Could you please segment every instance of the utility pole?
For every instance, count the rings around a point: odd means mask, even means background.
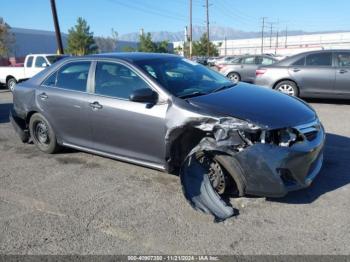
[[[56,38],[58,49],[59,54],[64,54],[63,46],[62,41],[60,29],[58,19],[56,7],[55,0],[50,0],[51,4],[52,15],[53,17],[55,30]]]
[[[225,42],[225,53],[224,51],[226,57],[227,55],[227,38],[226,35],[224,40]]]
[[[189,0],[189,9],[190,13],[189,16],[190,20],[189,31],[189,56],[191,60],[192,56],[192,0]]]
[[[264,50],[264,35],[265,21],[267,17],[262,17],[262,24],[261,39],[261,54],[263,54]]]
[[[207,33],[207,41],[208,39],[207,48],[207,55],[209,58],[210,54],[210,44],[209,29],[209,2],[210,1],[206,0],[206,17]]]
[[[273,27],[273,23],[270,23],[270,50],[272,47],[272,35]]]
[[[287,44],[288,34],[288,26],[286,26],[285,37],[285,48],[287,48]]]
[[[279,32],[277,28],[276,41],[275,54],[277,54],[277,50],[279,46],[279,42],[278,44],[279,38]]]

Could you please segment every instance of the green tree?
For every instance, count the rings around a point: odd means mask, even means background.
[[[163,53],[167,53],[168,52],[168,48],[169,42],[167,41],[162,41],[158,43],[153,42],[152,39],[151,33],[148,32],[147,34],[141,34],[139,38],[139,42],[138,51],[143,52]]]
[[[136,49],[130,46],[124,46],[123,48],[122,46],[122,51],[125,52],[133,52],[138,51]]]
[[[151,34],[149,33],[145,34],[140,34],[139,40],[139,44],[138,51],[143,52],[156,52],[156,45],[152,40]]]
[[[68,43],[67,52],[79,56],[94,53],[97,51],[97,47],[94,40],[93,36],[93,32],[90,32],[90,28],[87,23],[87,21],[80,17],[77,20],[77,24],[68,31]]]
[[[208,45],[208,38],[206,33],[204,33],[200,39],[199,41],[194,41],[193,44],[193,48],[192,50],[193,56],[205,56],[207,55]],[[209,42],[209,50],[210,56],[218,56],[219,54],[218,47],[211,42]]]
[[[156,50],[156,52],[161,53],[167,53],[169,52],[168,49],[169,42],[165,40],[163,41],[159,42],[161,43],[155,44],[157,45]]]
[[[0,16],[0,57],[8,57],[11,53],[12,50],[12,46],[14,42],[14,38],[13,34],[10,33],[10,27]]]

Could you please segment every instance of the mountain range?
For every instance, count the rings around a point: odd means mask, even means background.
[[[239,39],[254,38],[261,37],[261,32],[248,32],[235,29],[230,27],[214,26],[210,26],[210,36],[211,40],[224,40],[225,38],[230,39]],[[160,41],[167,40],[170,42],[183,41],[185,37],[184,31],[173,32],[165,31],[160,31],[156,32],[151,32],[152,37],[153,41]],[[139,41],[139,32],[134,32],[121,35],[117,38],[120,40],[127,41]],[[193,26],[193,40],[198,40],[206,31],[206,26]],[[339,32],[341,31],[313,32],[307,32],[300,30],[294,31],[288,31],[289,36],[295,35],[299,35],[321,33],[330,33]],[[286,31],[280,31],[280,34],[284,35]],[[269,32],[266,32],[266,35],[269,35]],[[276,34],[276,32],[273,33]]]

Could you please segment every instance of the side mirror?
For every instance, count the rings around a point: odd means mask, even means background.
[[[48,64],[46,63],[42,63],[41,67],[48,67]]]
[[[157,102],[158,98],[158,94],[152,90],[148,88],[143,88],[145,89],[140,89],[134,90],[134,91],[129,97],[130,101],[136,102],[147,103],[155,104]]]

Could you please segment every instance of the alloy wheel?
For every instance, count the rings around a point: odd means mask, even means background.
[[[234,82],[234,83],[238,83],[240,80],[239,76],[237,75],[239,74],[233,73],[232,74],[228,74],[230,75],[228,76],[230,80]]]
[[[280,86],[277,89],[278,91],[291,96],[295,96],[295,91],[293,87],[294,86],[292,86],[288,84],[284,84]]]

